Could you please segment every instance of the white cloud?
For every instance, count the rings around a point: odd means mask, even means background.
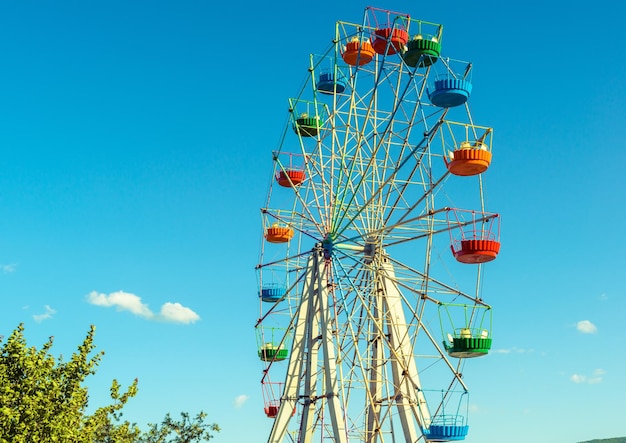
[[[584,383],[586,380],[586,376],[578,374],[573,374],[570,378],[570,380],[577,384],[582,383]]]
[[[601,383],[603,381],[603,377],[606,373],[607,372],[602,369],[597,369],[593,372],[592,376],[588,378],[588,383],[593,384]]]
[[[238,396],[234,399],[234,405],[236,408],[240,408],[246,403],[249,398],[247,395],[243,394]]]
[[[0,269],[5,273],[11,273],[15,271],[17,266],[16,264],[0,264]]]
[[[167,302],[162,305],[158,316],[151,310],[147,304],[142,302],[141,298],[134,294],[121,291],[114,292],[109,294],[100,293],[93,291],[87,295],[88,302],[96,306],[111,307],[116,307],[118,311],[128,311],[136,315],[146,319],[188,324],[196,322],[200,319],[199,315],[192,310],[178,303]]]
[[[166,302],[162,306],[160,312],[160,318],[166,321],[189,324],[190,323],[194,323],[200,319],[199,315],[189,308],[183,306],[179,303]]]
[[[587,334],[593,334],[597,332],[597,328],[591,321],[587,320],[583,320],[578,322],[577,321],[576,328],[577,330],[582,333]]]
[[[121,291],[114,292],[108,295],[94,291],[87,295],[89,303],[99,306],[110,307],[114,306],[121,311],[129,311],[134,314],[146,318],[152,318],[154,315],[147,305],[141,302],[141,298],[131,293],[128,293]]]
[[[42,320],[50,319],[56,312],[56,310],[52,308],[48,305],[46,305],[45,308],[45,312],[41,314],[37,314],[33,315],[33,319],[38,323],[44,321]]]
[[[578,384],[584,383],[589,384],[597,384],[603,382],[603,377],[606,373],[606,371],[602,369],[597,369],[593,371],[591,376],[584,375],[578,374],[573,374],[570,378],[571,381]]]

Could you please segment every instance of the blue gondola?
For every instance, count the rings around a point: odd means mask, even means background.
[[[423,431],[429,442],[436,442],[459,441],[464,440],[468,433],[469,427],[465,422],[465,418],[461,415],[439,415],[433,419],[433,421],[429,427]]]
[[[317,84],[317,90],[322,93],[327,94],[331,94],[335,93],[340,94],[344,92],[347,85],[347,81],[344,77],[340,75],[336,78],[331,72],[327,72],[320,74]]]
[[[269,302],[274,303],[282,299],[285,295],[286,291],[285,287],[280,285],[274,284],[264,285],[260,292],[260,297],[263,302]]]
[[[472,90],[472,85],[468,80],[452,78],[437,79],[434,83],[434,90],[429,92],[429,99],[433,105],[444,108],[448,108],[462,105],[467,102]]]
[[[425,434],[429,442],[436,442],[459,441],[464,440],[468,433],[469,426],[465,425],[464,426],[444,425],[431,425],[427,432]]]

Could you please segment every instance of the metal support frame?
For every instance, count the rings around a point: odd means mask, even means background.
[[[282,443],[287,435],[288,426],[299,402],[302,406],[297,443],[310,443],[321,420],[329,419],[330,423],[324,425],[327,430],[331,429],[334,443],[348,443],[349,439],[346,423],[348,411],[341,393],[340,379],[336,352],[337,340],[333,317],[329,304],[333,295],[329,289],[329,276],[333,258],[326,258],[322,247],[316,247],[309,258],[300,301],[293,325],[293,342],[279,410],[274,422],[268,443]],[[381,416],[381,406],[385,400],[396,408],[405,442],[417,442],[423,437],[421,429],[428,428],[431,418],[421,387],[413,347],[413,338],[405,317],[402,295],[397,284],[393,264],[383,256],[378,256],[373,266],[375,295],[371,299],[370,314],[372,318],[369,334],[373,338],[369,354],[367,387],[369,391],[365,398],[367,403],[365,420],[366,424],[364,442],[372,443],[384,440],[381,433],[382,422],[392,418]],[[386,364],[390,370],[393,380],[385,380],[383,368]],[[391,381],[393,392],[387,387]],[[382,398],[387,388],[387,398]]]

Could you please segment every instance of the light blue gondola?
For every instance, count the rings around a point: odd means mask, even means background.
[[[469,408],[469,401],[467,396],[467,392],[453,391],[442,391],[442,401],[447,402],[447,404],[442,403],[442,407],[437,414],[432,417],[428,426],[422,429],[423,434],[426,438],[426,442],[439,442],[460,441],[464,440],[468,434],[469,428],[467,420],[467,411],[465,415],[460,413],[462,407]],[[445,412],[446,407],[453,407],[456,411]],[[459,401],[458,407],[453,405],[457,397]]]
[[[469,425],[431,425],[425,433],[425,434],[429,442],[436,442],[459,441],[464,440],[468,433]]]
[[[446,108],[459,106],[465,104],[469,98],[472,90],[472,84],[467,80],[450,77],[436,80],[435,79],[433,91],[429,91],[429,98],[432,104],[439,107]]]

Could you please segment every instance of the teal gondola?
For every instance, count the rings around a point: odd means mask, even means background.
[[[283,286],[279,285],[266,285],[261,289],[260,293],[260,297],[263,302],[267,302],[274,303],[280,300],[285,297],[286,290]]]
[[[316,87],[319,92],[325,94],[340,94],[344,92],[347,86],[347,81],[344,77],[340,75],[336,77],[331,73],[321,73],[318,79]]]

